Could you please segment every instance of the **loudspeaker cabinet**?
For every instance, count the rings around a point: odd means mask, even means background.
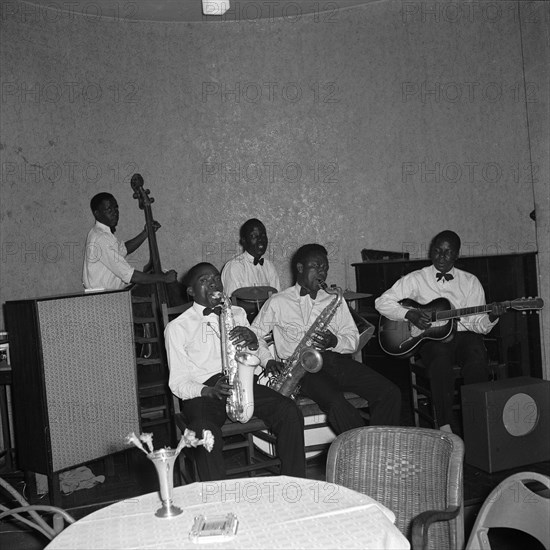
[[[133,431],[139,433],[140,428],[136,374],[136,361],[130,292],[116,291],[14,301],[5,303],[6,320],[10,339],[11,362],[13,373],[13,397],[17,466],[24,471],[48,475],[50,501],[58,503],[60,499],[58,473],[127,448],[124,436]]]

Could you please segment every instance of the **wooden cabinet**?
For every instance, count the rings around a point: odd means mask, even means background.
[[[539,320],[537,312],[524,314],[512,310],[500,318],[499,322],[488,335],[488,348],[491,358],[507,364],[508,376],[530,376],[542,378],[541,346]],[[456,263],[456,267],[472,273],[478,277],[485,290],[487,302],[511,300],[522,297],[534,297],[538,295],[538,288],[536,270],[536,253],[526,253],[494,256],[460,257]],[[374,307],[374,300],[390,287],[402,276],[431,264],[430,260],[385,260],[354,263],[357,291],[372,294],[371,298],[361,300],[360,311],[368,320],[377,326],[379,316]],[[363,358],[369,366],[378,360],[394,363],[403,360],[390,357],[381,350],[375,337],[364,347]]]

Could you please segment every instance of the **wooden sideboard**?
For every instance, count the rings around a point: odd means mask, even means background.
[[[523,313],[511,311],[501,317],[498,323],[488,335],[488,349],[491,358],[505,364],[507,368],[508,376],[530,376],[542,378],[541,344],[540,337],[539,317],[537,313]],[[535,297],[538,293],[536,266],[536,253],[526,253],[492,256],[459,257],[455,267],[476,274],[485,290],[487,302],[511,300],[522,297]],[[390,287],[402,276],[415,270],[423,268],[431,263],[428,259],[412,259],[410,260],[389,260],[371,261],[352,264],[355,268],[357,292],[369,293],[373,296],[361,301],[359,308],[361,314],[378,327],[379,316],[374,307],[374,300]],[[380,349],[377,338],[372,338],[363,351],[363,359],[369,366],[381,361],[387,363],[401,362],[404,360],[389,356]]]

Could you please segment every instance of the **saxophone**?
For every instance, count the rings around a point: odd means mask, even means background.
[[[253,378],[254,372],[260,361],[258,357],[243,350],[241,346],[234,346],[229,337],[229,333],[234,328],[235,323],[231,307],[231,301],[227,295],[219,292],[213,295],[217,298],[222,297],[220,320],[220,331],[222,366],[223,374],[227,377],[228,383],[233,386],[231,394],[227,397],[226,410],[228,417],[233,421],[244,423],[248,422],[252,416],[254,410],[253,387],[254,382]]]
[[[302,377],[308,372],[314,373],[319,371],[322,367],[323,361],[321,354],[314,346],[314,342],[312,338],[316,333],[321,333],[325,331],[343,299],[343,293],[342,289],[338,287],[331,289],[328,288],[324,281],[319,280],[319,286],[329,294],[335,294],[334,298],[324,309],[304,335],[291,356],[286,360],[284,369],[278,374],[270,378],[267,385],[287,397],[293,397],[297,394],[299,389],[298,385]]]

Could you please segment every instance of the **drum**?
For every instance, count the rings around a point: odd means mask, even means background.
[[[241,307],[246,311],[248,320],[250,324],[259,312],[262,306],[272,294],[277,292],[276,288],[268,286],[254,286],[250,287],[243,287],[236,290],[232,293],[232,302]]]

